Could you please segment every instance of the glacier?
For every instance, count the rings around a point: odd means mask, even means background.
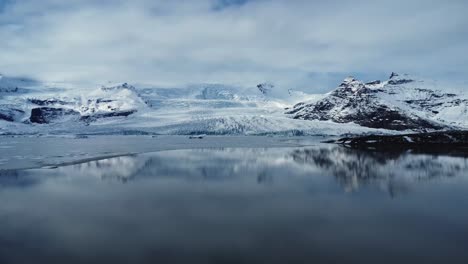
[[[467,109],[468,97],[461,94],[444,93],[431,86],[429,82],[413,80],[404,75],[392,74],[389,80],[365,83],[349,77],[338,88],[328,94],[311,94],[291,89],[283,89],[267,82],[251,87],[220,84],[194,84],[181,87],[157,87],[140,85],[136,86],[127,83],[119,84],[108,83],[99,87],[85,86],[78,87],[72,84],[62,84],[46,83],[24,78],[0,77],[0,135],[84,134],[94,135],[109,134],[189,135],[198,134],[221,135],[330,135],[357,134],[382,134],[406,132],[423,129],[436,130],[468,127]],[[374,115],[383,109],[388,109],[416,122],[394,126],[382,126],[377,123],[389,123],[384,120],[362,120],[370,115]],[[329,109],[321,110],[325,104]]]

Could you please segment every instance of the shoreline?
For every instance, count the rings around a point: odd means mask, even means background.
[[[344,137],[337,140],[331,140],[324,142],[340,145],[347,148],[372,151],[393,152],[410,152],[416,154],[423,154],[444,155],[468,157],[468,130],[450,130],[451,131],[417,133],[396,135],[369,135],[350,137]]]
[[[155,152],[190,149],[248,148],[288,148],[313,146],[321,143],[322,137],[278,137],[256,136],[208,136],[202,139],[191,139],[187,136],[160,136],[156,137],[140,136],[94,136],[87,138],[55,137],[45,137],[38,141],[36,137],[13,137],[9,140],[0,142],[0,147],[6,150],[0,154],[0,174],[9,171],[55,168],[111,158],[143,154]]]

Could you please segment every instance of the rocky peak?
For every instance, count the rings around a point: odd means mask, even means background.
[[[348,84],[356,81],[356,80],[353,76],[349,76],[344,79],[342,84]]]
[[[257,87],[260,92],[265,95],[271,92],[272,89],[273,91],[274,85],[270,83],[260,83],[262,84],[258,84]]]
[[[102,85],[101,90],[106,91],[123,90],[129,90],[134,91],[137,89],[134,86],[130,85],[127,83],[123,83],[123,84],[112,86],[103,86]]]
[[[378,85],[382,83],[380,80],[374,80],[376,81],[367,82],[366,85],[368,85],[373,86]]]
[[[350,77],[345,78],[342,82],[339,87],[347,87],[354,86],[360,83],[360,82],[353,77],[352,76],[348,76]]]
[[[399,76],[400,75],[394,72],[392,72],[389,78],[390,79],[392,79]]]
[[[346,78],[345,78],[338,88],[335,92],[340,93],[354,93],[360,90],[365,87],[364,83],[355,79],[355,78],[351,76]]]
[[[387,83],[391,85],[399,85],[414,82],[414,80],[410,78],[411,77],[407,74],[405,74],[402,76],[394,72],[393,71]]]

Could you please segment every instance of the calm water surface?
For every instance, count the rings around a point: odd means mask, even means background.
[[[0,263],[468,263],[468,160],[464,158],[438,156],[365,152],[326,145],[307,148],[221,149],[178,150],[115,158],[50,169],[0,171]]]

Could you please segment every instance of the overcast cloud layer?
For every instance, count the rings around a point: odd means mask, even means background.
[[[320,89],[349,74],[368,79],[385,77],[391,71],[405,72],[442,79],[450,79],[465,82],[468,78],[468,1],[402,0],[383,1],[365,0],[342,1],[282,0],[100,0],[0,0],[0,72],[11,75],[24,75],[49,81],[83,82],[96,83],[108,81],[150,83],[161,85],[178,85],[188,83],[211,82],[252,85],[265,80],[293,88],[305,88]]]

